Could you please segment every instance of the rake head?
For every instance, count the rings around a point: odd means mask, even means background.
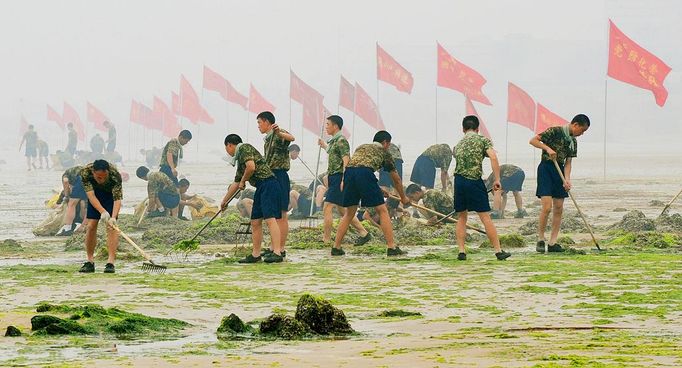
[[[167,267],[162,265],[158,265],[152,262],[153,261],[147,261],[149,262],[144,262],[142,265],[142,270],[145,272],[153,273],[157,273],[164,274],[167,269]]]

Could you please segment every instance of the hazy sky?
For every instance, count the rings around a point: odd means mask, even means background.
[[[177,90],[181,72],[201,92],[202,64],[222,73],[245,95],[251,82],[277,107],[276,116],[288,128],[290,114],[294,133],[300,135],[300,105],[289,106],[289,68],[322,93],[330,110],[337,111],[339,74],[362,85],[373,97],[377,95],[375,41],[414,74],[415,86],[410,96],[382,82],[378,87],[380,109],[388,129],[403,146],[415,143],[417,152],[435,141],[436,93],[438,98],[439,141],[456,143],[465,105],[461,93],[435,87],[436,41],[440,42],[453,56],[481,73],[489,80],[483,90],[494,106],[475,105],[500,149],[505,147],[507,81],[517,84],[545,106],[568,119],[580,111],[592,117],[593,129],[583,138],[583,149],[599,153],[603,138],[604,108],[608,18],[612,18],[622,31],[674,68],[664,83],[670,94],[664,109],[656,106],[652,93],[614,80],[608,80],[608,136],[614,148],[632,149],[632,144],[653,145],[662,140],[679,142],[682,111],[682,1],[529,1],[243,1],[3,1],[0,7],[0,49],[2,56],[0,100],[0,120],[14,132],[21,113],[45,131],[61,134],[45,127],[45,103],[60,110],[64,99],[75,105],[84,120],[86,99],[102,109],[119,127],[119,133],[126,134],[131,97],[151,105],[154,94],[168,100],[170,90]],[[242,133],[247,114],[236,105],[227,106],[215,93],[205,91],[202,100],[218,122],[212,127],[203,127],[197,139],[214,144],[226,133],[226,113],[230,113],[230,126]],[[518,126],[509,127],[510,153],[528,152],[530,132]],[[356,138],[361,141],[371,140],[372,130],[357,119]],[[349,124],[353,114],[342,109],[341,114]],[[313,136],[305,132],[303,144],[311,144]],[[252,140],[256,128],[250,119]],[[648,133],[641,141],[643,125]]]

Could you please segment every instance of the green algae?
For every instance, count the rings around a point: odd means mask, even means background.
[[[628,246],[640,248],[655,248],[664,249],[678,246],[682,243],[679,235],[671,233],[662,233],[654,231],[646,231],[642,232],[629,232],[623,233],[611,239],[608,243],[609,245]]]
[[[520,234],[513,233],[511,234],[507,234],[499,235],[500,244],[502,248],[522,248],[526,247],[527,243],[526,239]],[[490,241],[487,239],[481,243],[480,248],[492,248]]]
[[[406,317],[423,317],[423,316],[420,312],[416,312],[408,311],[400,309],[396,309],[394,310],[385,310],[379,313],[377,316],[381,318]]]
[[[295,318],[308,326],[313,332],[323,335],[341,335],[350,334],[354,332],[347,320],[343,311],[335,307],[328,300],[308,294],[304,294],[298,301],[295,316]]]

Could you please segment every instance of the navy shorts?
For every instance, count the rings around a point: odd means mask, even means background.
[[[37,157],[37,149],[36,147],[32,147],[26,146],[25,149],[25,156],[28,157]]]
[[[324,201],[341,206],[343,205],[343,193],[341,190],[340,186],[343,176],[340,172],[336,174],[330,175],[328,177],[328,182],[329,186],[326,192]]]
[[[161,192],[157,194],[157,195],[161,203],[165,209],[172,209],[177,208],[180,202],[180,198],[179,194],[175,193],[165,193]]]
[[[257,183],[252,206],[251,219],[267,219],[272,218],[281,219],[282,213],[280,202],[281,200],[281,191],[279,183],[273,176]]]
[[[111,215],[113,211],[114,201],[112,192],[106,192],[98,189],[94,189],[95,196],[99,201],[102,207]],[[92,204],[88,202],[87,211],[87,218],[92,219],[99,220],[101,216],[99,212]]]
[[[172,169],[167,165],[161,165],[159,171],[167,175],[173,182],[176,186],[176,188],[179,184],[178,178],[174,175],[173,174]]]
[[[352,167],[346,169],[344,176],[343,207],[355,206],[360,204],[364,207],[375,207],[384,204],[384,200],[383,193],[378,185],[378,181],[372,169],[367,167]]]
[[[482,179],[472,180],[460,175],[455,175],[454,180],[454,210],[457,212],[469,211],[478,212],[490,212],[490,208],[487,190]]]
[[[553,198],[564,198],[568,197],[568,193],[564,188],[562,179],[555,167],[553,162],[545,160],[538,165],[537,172],[537,185],[536,196],[539,198],[545,196],[550,196]],[[559,166],[563,173],[564,167],[560,164]]]
[[[299,214],[307,216],[310,215],[310,210],[312,202],[312,200],[307,198],[303,195],[299,195],[299,197],[297,201],[297,207],[298,205],[297,211]],[[316,206],[313,206],[313,212],[314,214],[317,210]]]
[[[379,170],[379,185],[391,188],[393,187],[393,182],[390,176],[390,172],[383,170]],[[403,166],[403,159],[398,159],[393,161],[397,172],[402,182]]]
[[[87,200],[87,196],[84,190],[83,184],[82,183],[82,179],[80,175],[77,175],[75,181],[75,182],[72,186],[71,191],[70,198],[75,199]]]
[[[430,158],[423,155],[420,155],[417,159],[414,165],[411,175],[410,180],[414,183],[418,184],[427,188],[433,189],[435,184],[436,167],[434,163]]]
[[[525,173],[519,170],[512,175],[508,177],[504,178],[504,176],[501,180],[502,191],[507,192],[511,191],[514,192],[521,192],[523,183],[525,179]]]
[[[272,171],[280,186],[280,206],[281,204],[280,210],[286,212],[289,210],[290,199],[289,194],[291,189],[290,186],[290,180],[288,174],[286,170],[278,169],[273,169]]]

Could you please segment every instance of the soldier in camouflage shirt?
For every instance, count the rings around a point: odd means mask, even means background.
[[[97,241],[97,229],[100,219],[107,224],[107,237],[108,259],[104,272],[109,273],[115,272],[114,264],[119,237],[117,229],[117,218],[120,210],[123,197],[121,176],[116,167],[104,160],[96,160],[83,168],[80,173],[82,184],[88,198],[87,215],[88,222],[85,242],[87,259],[79,271],[85,273],[95,272],[94,257],[94,252]]]
[[[85,212],[86,214],[87,197],[83,188],[80,173],[83,168],[82,166],[75,166],[68,169],[63,173],[62,178],[63,192],[64,198],[68,199],[67,206],[64,216],[62,228],[57,232],[56,236],[68,236],[72,235],[74,231],[86,229],[80,226],[82,222],[87,225],[84,221],[86,219]],[[78,221],[76,221],[77,207],[80,206],[80,215]]]
[[[435,188],[435,181],[436,169],[440,169],[440,174],[442,190],[447,192],[448,184],[448,172],[453,156],[453,152],[448,144],[437,144],[429,147],[418,157],[413,168],[410,180],[415,183],[430,189]]]
[[[284,258],[281,246],[281,235],[278,219],[282,217],[281,204],[281,187],[264,158],[251,144],[242,143],[241,137],[235,134],[229,134],[224,141],[225,149],[229,157],[230,164],[237,167],[234,183],[230,185],[221,203],[221,209],[226,208],[229,202],[239,190],[244,190],[247,181],[256,187],[251,212],[251,221],[253,248],[251,254],[238,262],[243,263],[255,263],[263,260],[267,263],[282,262]],[[263,237],[263,221],[267,224],[270,234],[272,252],[261,257],[261,244]]]
[[[457,238],[459,249],[458,260],[466,260],[466,225],[468,217],[468,211],[473,211],[477,213],[485,228],[486,233],[494,249],[496,258],[502,260],[508,258],[511,254],[501,250],[498,234],[490,215],[490,208],[486,188],[482,178],[482,162],[485,157],[489,157],[494,177],[493,190],[501,190],[499,162],[491,141],[478,133],[479,121],[475,114],[464,117],[462,124],[464,136],[460,142],[455,146],[454,155],[456,162],[454,185],[454,210],[458,213]]]
[[[148,168],[144,166],[139,166],[136,172],[137,177],[143,180],[147,181],[148,203],[147,208],[147,214],[152,215],[164,215],[169,214],[173,217],[177,217],[180,200],[180,194],[178,188],[166,174],[159,172],[149,172]],[[164,209],[163,213],[156,213],[162,206]]]
[[[577,156],[577,142],[576,138],[588,130],[590,123],[589,119],[586,115],[580,114],[575,116],[570,124],[550,128],[532,138],[529,143],[533,146],[542,150],[542,158],[537,170],[537,184],[536,195],[541,201],[542,207],[540,214],[538,233],[538,241],[536,247],[537,252],[562,252],[563,248],[556,243],[559,233],[563,210],[564,198],[568,197],[568,192],[571,188],[572,158]],[[552,229],[549,243],[545,243],[545,230],[550,211],[552,214]],[[564,184],[552,160],[556,161],[566,180]]]
[[[393,256],[401,255],[405,253],[395,245],[392,227],[388,210],[384,202],[382,189],[379,187],[375,172],[382,167],[390,173],[394,185],[400,197],[402,203],[406,206],[410,203],[409,199],[405,196],[401,180],[394,166],[393,158],[388,151],[392,136],[387,131],[380,131],[375,134],[372,144],[363,144],[356,149],[347,166],[343,179],[343,206],[346,210],[338,228],[334,246],[331,253],[334,257],[346,254],[341,248],[341,244],[349,226],[355,217],[359,204],[365,207],[375,207],[379,215],[381,228],[387,243],[387,256]]]
[[[516,218],[523,218],[527,213],[523,208],[523,200],[521,195],[522,187],[525,178],[525,174],[521,168],[517,166],[509,164],[500,165],[500,179],[502,188],[501,191],[493,191],[493,211],[491,215],[493,219],[500,218],[505,218],[504,214],[507,202],[508,192],[512,191],[517,208],[517,213],[513,216]],[[495,179],[494,174],[491,173],[486,181],[486,188],[491,191]]]
[[[192,138],[192,133],[188,130],[182,130],[179,134],[178,138],[171,139],[164,147],[162,151],[159,171],[165,173],[173,182],[177,187],[178,183],[178,176],[177,167],[179,159],[183,158],[183,150],[182,146],[186,145]]]
[[[444,215],[450,214],[453,210],[453,198],[442,191],[433,189],[424,190],[417,184],[410,184],[406,190],[406,194],[412,202],[417,203],[421,200],[424,206],[425,207]],[[429,212],[420,209],[419,213],[427,219],[430,224],[437,222],[441,217],[435,215]]]
[[[391,143],[388,149],[389,153],[393,158],[394,165],[399,176],[402,181],[403,178],[403,161],[401,152],[399,146],[394,143]],[[392,188],[393,184],[389,172],[383,169],[379,169],[379,185],[382,187]]]
[[[326,133],[332,137],[326,142],[319,138],[318,144],[328,152],[328,162],[327,177],[328,185],[324,201],[323,210],[324,217],[323,236],[323,242],[326,244],[331,242],[331,237],[333,217],[333,209],[336,208],[339,214],[343,215],[345,211],[343,208],[343,190],[342,185],[344,172],[350,160],[350,145],[342,133],[343,119],[337,115],[332,115],[327,118],[326,125]],[[371,235],[356,218],[352,218],[351,223],[361,237],[356,241],[356,245],[362,245],[371,240]]]

